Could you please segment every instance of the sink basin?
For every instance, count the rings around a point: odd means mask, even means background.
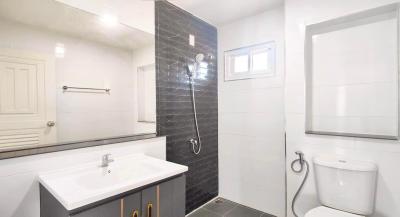
[[[135,154],[117,158],[107,167],[100,167],[100,161],[60,170],[43,173],[39,175],[39,182],[68,210],[72,210],[125,192],[186,172],[188,167],[143,155]]]
[[[116,162],[116,164],[111,163],[109,167],[102,168],[102,167],[91,168],[85,171],[80,171],[75,173],[77,180],[78,185],[90,189],[90,188],[95,189],[101,188],[105,186],[112,185],[118,183],[128,183],[133,180],[138,180],[151,176],[154,174],[162,172],[162,166],[158,165],[153,165],[145,161],[140,161],[140,163],[130,163],[126,160],[122,162]]]

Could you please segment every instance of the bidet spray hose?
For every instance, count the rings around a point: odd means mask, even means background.
[[[294,152],[300,157],[291,163],[291,167],[292,171],[296,173],[300,173],[303,172],[304,168],[304,164],[306,167],[306,172],[300,186],[299,187],[293,198],[291,206],[292,211],[295,217],[298,217],[298,214],[296,213],[294,205],[295,205],[296,200],[297,200],[300,193],[303,188],[306,181],[308,177],[309,171],[309,165],[307,161],[305,160],[304,159],[304,155],[302,152],[296,151],[298,152]],[[299,169],[297,169],[293,166],[297,163],[301,164]]]

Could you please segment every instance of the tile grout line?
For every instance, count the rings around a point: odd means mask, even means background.
[[[213,203],[217,200],[215,199],[207,203],[197,211],[203,210],[217,216],[218,217],[225,217],[231,213],[234,209],[241,206],[242,207],[249,210],[253,210],[261,213],[256,217],[271,216],[270,214],[262,212],[262,211],[254,209],[254,208],[249,207],[245,206],[242,204],[237,203],[232,201],[227,200],[224,202],[228,202],[227,201],[233,205],[233,206],[223,213],[222,214],[214,211],[206,207],[207,204]]]
[[[225,213],[221,216],[224,217],[234,210],[239,204],[237,203],[233,203],[236,205],[233,207]]]
[[[203,209],[213,214],[223,217],[224,216],[220,214],[206,208],[207,207],[203,207],[200,209]]]
[[[210,212],[219,216],[223,217],[229,212],[235,208],[238,204],[234,202],[230,201],[229,202],[231,203],[235,205],[236,206],[234,206],[230,209],[224,213],[222,214],[218,213],[206,208],[206,206],[202,207],[204,209]],[[217,200],[216,199],[212,201],[211,201],[208,203],[207,204],[213,203]]]
[[[214,198],[207,202],[201,206],[195,209],[191,212],[186,215],[186,217],[198,211],[199,210],[203,209],[203,207],[204,209],[206,205],[216,200],[218,197],[214,197]]]

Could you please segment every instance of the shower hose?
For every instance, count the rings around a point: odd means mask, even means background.
[[[299,159],[294,160],[291,164],[291,168],[293,172],[298,173],[302,173],[304,169],[304,166],[306,166],[306,172],[301,184],[298,189],[293,198],[291,206],[292,211],[295,217],[298,217],[298,215],[295,210],[295,207],[294,207],[300,193],[308,177],[309,171],[309,165],[307,161],[303,159],[303,154],[299,152],[297,152],[295,153],[299,155]],[[297,163],[299,163],[300,167],[300,168],[297,169],[293,166]]]
[[[195,96],[194,81],[192,77],[190,81],[191,86],[192,98],[192,103],[194,116],[195,128],[198,141],[199,142],[192,143],[192,149],[194,154],[197,155],[201,152],[202,145],[201,142],[200,134],[198,124],[197,113]],[[196,145],[198,146],[196,151]]]

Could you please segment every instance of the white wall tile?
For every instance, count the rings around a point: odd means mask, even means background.
[[[291,85],[302,85],[304,86],[305,79],[304,75],[300,72],[302,72],[304,67],[303,53],[301,52],[293,52],[293,54],[291,55],[286,55],[285,60],[285,84],[286,86]]]
[[[273,88],[257,89],[242,91],[226,91],[224,90],[219,93],[220,101],[220,108],[219,108],[222,113],[266,113],[281,114],[283,105],[283,91],[282,87]]]
[[[280,217],[285,215],[284,194],[285,190],[284,139],[284,93],[283,88],[284,76],[283,23],[283,8],[278,8],[250,17],[219,27],[219,71],[219,181],[220,196]],[[274,40],[277,46],[276,59],[276,74],[272,77],[224,82],[223,51],[260,43]]]
[[[305,87],[304,83],[302,84],[290,85],[286,85],[285,88],[285,97],[284,95],[285,103],[285,109],[286,113],[291,114],[305,114]]]

